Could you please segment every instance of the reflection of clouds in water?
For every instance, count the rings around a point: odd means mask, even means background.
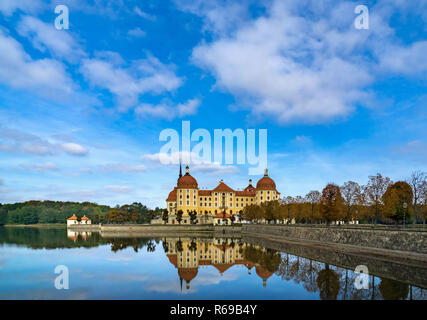
[[[33,282],[50,282],[54,283],[55,278],[59,275],[54,274],[53,269],[52,272],[39,272],[31,274],[27,274],[23,277],[22,276],[22,274],[16,274],[14,275],[16,278],[24,278],[22,279],[27,280]]]
[[[117,273],[118,274],[112,273],[107,273],[109,274],[104,274],[104,279],[110,281],[126,282],[143,281],[150,279],[149,275],[143,274],[128,274],[130,273],[125,274],[121,274]]]
[[[110,257],[106,260],[111,261],[119,261],[126,262],[131,261],[135,258],[132,256],[112,256],[114,257]]]
[[[18,291],[8,292],[0,294],[0,299],[3,300],[59,300],[84,300],[90,298],[90,289],[64,290],[49,289],[45,289],[23,290]]]
[[[212,285],[216,285],[223,281],[232,281],[236,280],[239,276],[238,272],[233,272],[230,270],[222,275],[215,269],[211,268],[207,269],[203,269],[199,266],[199,272],[197,276],[191,282],[190,291],[185,288],[186,283],[183,279],[183,286],[182,290],[181,287],[178,275],[173,277],[165,278],[158,278],[150,277],[146,284],[143,288],[147,291],[152,291],[164,293],[165,292],[188,294],[197,292],[200,287],[205,286]]]

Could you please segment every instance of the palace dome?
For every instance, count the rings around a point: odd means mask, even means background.
[[[257,183],[256,188],[258,190],[276,190],[276,186],[274,180],[269,177],[268,176],[268,172],[266,168],[265,172],[264,177],[260,179]]]
[[[196,277],[198,272],[198,268],[180,268],[179,267],[178,272],[179,277],[183,279],[183,280],[190,281]]]
[[[187,165],[186,170],[186,174],[182,176],[180,176],[177,182],[177,188],[198,188],[198,185],[196,179],[190,175],[189,171],[189,167]]]

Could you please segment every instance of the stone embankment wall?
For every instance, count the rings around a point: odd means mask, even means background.
[[[357,246],[369,248],[414,252],[423,254],[427,254],[427,231],[388,230],[347,227],[330,227],[300,226],[261,225],[249,224],[242,226],[242,232],[244,235],[264,237],[269,236],[280,237],[286,239],[296,239],[302,241],[314,241],[324,243],[328,243]]]
[[[100,226],[97,224],[92,224],[84,225],[77,224],[73,225],[67,226],[67,229],[78,232],[96,232],[100,231]]]
[[[206,234],[210,236],[240,236],[241,232],[241,226],[229,226],[197,225],[111,225],[77,225],[69,226],[70,230],[82,232],[86,231],[96,231],[101,232],[102,235],[120,237],[149,236],[153,236],[166,235],[170,236],[175,235],[201,235]]]
[[[245,242],[279,251],[288,254],[297,256],[353,270],[359,265],[364,265],[369,266],[369,274],[376,276],[395,280],[425,288],[427,288],[427,265],[424,263],[399,262],[387,259],[379,259],[374,256],[368,255],[350,254],[344,251],[325,249],[318,247],[303,245],[287,242],[270,240],[259,237],[243,236],[242,239]]]

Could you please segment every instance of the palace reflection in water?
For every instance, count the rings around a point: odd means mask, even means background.
[[[325,252],[296,245],[278,249],[262,240],[251,238],[227,238],[203,236],[139,238],[107,235],[96,232],[75,232],[63,229],[0,228],[0,299],[225,299],[399,299],[426,299],[426,266],[416,266],[384,261],[377,261],[364,257],[360,258],[335,252]],[[70,270],[70,282],[71,290],[60,292],[53,287],[55,265],[67,265]],[[359,290],[354,285],[357,275],[353,270],[363,260],[370,269],[369,289]]]

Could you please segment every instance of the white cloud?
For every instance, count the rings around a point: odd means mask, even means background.
[[[427,41],[420,41],[412,44],[406,47],[401,47],[395,46],[387,47],[380,55],[380,65],[384,71],[389,72],[395,72],[400,74],[409,75],[416,74],[421,75],[425,77],[425,72],[427,72],[427,61],[426,57],[427,47]]]
[[[125,172],[130,173],[143,172],[147,170],[146,166],[142,165],[135,165],[120,163],[109,163],[111,164],[106,164],[100,165],[100,169],[105,172],[111,173],[114,172]]]
[[[139,16],[147,20],[154,21],[156,20],[156,17],[147,13],[142,11],[139,7],[136,6],[134,9],[134,13],[135,13]]]
[[[0,3],[0,12],[7,16],[11,16],[15,11],[20,10],[26,12],[35,12],[39,10],[43,5],[41,1],[39,0],[1,0]]]
[[[66,60],[75,62],[77,61],[86,55],[75,38],[72,36],[70,31],[57,30],[53,23],[46,23],[34,17],[28,16],[24,16],[20,21],[17,28],[19,34],[30,39],[34,47],[43,52],[49,50],[55,56]]]
[[[138,104],[139,96],[146,93],[159,94],[174,90],[181,86],[183,80],[175,75],[174,66],[162,64],[156,57],[149,55],[145,59],[134,61],[129,68],[120,67],[106,60],[100,59],[84,59],[80,69],[84,76],[91,84],[108,90],[117,97],[119,109],[123,111]]]
[[[202,41],[193,51],[192,62],[210,72],[216,79],[216,88],[233,94],[238,100],[238,106],[251,110],[251,116],[264,120],[266,116],[274,119],[281,124],[291,122],[322,123],[347,116],[359,105],[369,105],[374,98],[369,90],[379,73],[422,74],[427,70],[427,64],[423,54],[427,49],[426,41],[421,41],[405,46],[399,45],[402,41],[397,39],[395,30],[389,25],[395,11],[406,13],[408,5],[401,3],[396,4],[386,1],[380,1],[374,6],[370,7],[370,30],[356,30],[353,24],[355,3],[348,1],[337,4],[331,1],[322,2],[310,1],[273,1],[265,6],[265,11],[255,19],[238,13],[246,11],[236,8],[231,2],[211,0],[177,4],[178,8],[191,12],[203,18],[206,28],[212,32],[212,41]],[[223,11],[227,12],[228,21],[233,23],[221,23],[221,18],[215,19]],[[418,3],[415,8],[425,7]],[[378,60],[382,67],[378,69]]]
[[[371,77],[360,61],[350,61],[333,52],[335,42],[327,35],[336,31],[331,25],[329,32],[325,25],[320,36],[321,23],[294,15],[288,8],[276,1],[268,11],[268,15],[257,19],[250,24],[241,26],[234,35],[221,37],[212,43],[200,45],[193,50],[193,61],[198,65],[212,72],[216,77],[218,87],[240,97],[242,104],[249,108],[255,116],[261,117],[266,115],[275,118],[282,123],[293,121],[312,122],[323,122],[339,116],[344,116],[351,112],[355,103],[366,97],[362,92],[363,87],[371,82]],[[346,44],[353,47],[357,41]]]
[[[150,104],[142,104],[135,108],[135,113],[139,115],[146,116],[162,118],[166,119],[171,120],[177,117],[182,117],[196,114],[197,110],[201,103],[200,99],[194,98],[196,99],[191,99],[181,104],[174,105],[167,103],[160,104],[156,105]]]
[[[18,89],[24,89],[32,91],[42,95],[59,99],[64,100],[64,96],[68,96],[73,92],[74,86],[73,82],[66,72],[64,65],[57,61],[52,59],[44,59],[34,60],[25,52],[20,43],[0,30],[0,82]]]
[[[249,15],[248,9],[249,7],[247,1],[242,1],[238,2],[234,1],[200,0],[175,0],[176,6],[181,10],[195,14],[202,18],[204,22],[204,31],[209,31],[217,34],[226,33],[231,29],[234,29],[236,25],[243,23]]]
[[[59,169],[55,163],[51,162],[46,162],[42,163],[38,163],[22,164],[21,165],[22,168],[32,171],[35,171],[39,173],[43,173],[47,171],[58,171]]]
[[[131,191],[132,191],[132,187],[127,186],[123,186],[109,185],[111,186],[107,186],[104,188],[108,191],[116,193],[127,193]]]
[[[83,156],[88,154],[90,152],[86,148],[78,144],[74,143],[65,143],[60,145],[60,148],[67,153],[72,155]]]
[[[184,152],[164,153],[146,154],[141,157],[141,159],[155,163],[170,165],[175,165],[181,162],[186,165],[188,164],[191,168],[191,172],[202,172],[210,174],[230,174],[239,172],[239,169],[237,167],[230,165],[222,165],[217,162],[208,161],[201,158],[196,153],[183,151]]]
[[[145,37],[146,36],[146,32],[141,29],[137,27],[137,28],[132,29],[128,31],[128,35],[132,37],[137,37],[137,38],[141,37]]]
[[[56,154],[61,150],[70,155],[79,156],[83,156],[88,154],[88,150],[84,147],[75,143],[61,143],[63,144],[52,143],[36,135],[19,130],[0,127],[0,151],[12,153],[16,153],[36,155],[52,155]]]

